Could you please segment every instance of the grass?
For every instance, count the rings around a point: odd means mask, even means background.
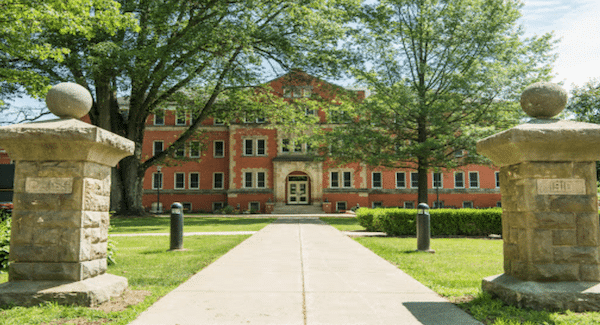
[[[275,220],[274,218],[244,218],[222,217],[184,217],[184,232],[209,232],[232,231],[258,231]],[[111,226],[110,234],[139,233],[170,233],[170,217],[139,217],[137,218],[113,218],[110,220]]]
[[[364,231],[365,229],[359,225],[355,217],[322,217],[319,219],[325,222],[341,231]]]
[[[47,323],[52,324],[62,324],[66,321],[84,318],[91,322],[96,321],[98,325],[106,322],[112,324],[127,324],[156,301],[203,268],[250,236],[244,235],[239,236],[195,236],[185,237],[184,246],[189,251],[179,252],[167,252],[169,245],[169,237],[122,237],[117,239],[117,265],[109,266],[108,273],[127,277],[130,290],[146,290],[152,293],[141,303],[131,306],[123,311],[109,313],[85,307],[60,306],[49,302],[36,307],[16,307],[0,309],[0,324],[6,325],[37,324]]]
[[[360,237],[355,240],[395,265],[414,278],[438,293],[444,296],[485,324],[503,325],[534,324],[562,325],[573,324],[600,324],[600,312],[575,313],[570,311],[560,312],[537,311],[509,306],[497,299],[492,298],[481,291],[481,280],[488,276],[503,273],[502,265],[503,257],[501,240],[474,239],[464,238],[432,238],[430,247],[435,250],[435,254],[414,252],[417,243],[415,238],[378,237]],[[364,230],[355,219],[320,218],[324,221],[342,231],[351,230]]]

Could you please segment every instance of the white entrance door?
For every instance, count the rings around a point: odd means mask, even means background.
[[[288,181],[288,204],[309,204],[308,195],[308,176],[289,176]]]

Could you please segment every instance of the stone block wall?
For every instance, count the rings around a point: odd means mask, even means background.
[[[10,281],[24,280],[51,281],[79,281],[102,274],[106,271],[106,255],[109,221],[110,183],[110,167],[92,162],[70,161],[17,161],[15,171],[14,201],[19,207],[13,213],[9,277]]]
[[[504,269],[506,274],[527,281],[600,281],[599,222],[597,209],[596,178],[595,162],[524,162],[501,168],[500,179],[502,186],[504,251]]]

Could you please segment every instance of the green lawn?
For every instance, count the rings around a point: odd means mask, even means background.
[[[274,218],[245,218],[223,217],[184,217],[184,232],[208,232],[231,231],[258,231],[275,220]],[[137,233],[170,233],[170,217],[138,217],[136,218],[113,218],[110,220],[111,226],[110,234]]]
[[[50,324],[63,324],[65,320],[73,320],[79,318],[86,318],[89,322],[98,321],[92,324],[102,324],[110,321],[111,324],[126,324],[136,318],[138,314],[147,309],[150,305],[203,268],[250,236],[195,236],[185,237],[184,246],[189,251],[181,252],[167,252],[169,245],[169,237],[146,237],[121,237],[116,240],[118,249],[116,258],[118,264],[108,267],[108,273],[126,277],[129,282],[129,289],[136,290],[145,290],[152,293],[141,303],[130,307],[123,311],[109,313],[84,307],[67,307],[49,303],[36,307],[16,307],[4,309],[0,309],[0,324],[6,325],[39,324],[51,322]]]
[[[320,219],[325,222],[341,231],[364,231],[365,229],[359,225],[357,219],[354,217],[321,217]]]

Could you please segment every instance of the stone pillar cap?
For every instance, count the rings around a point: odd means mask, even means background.
[[[0,147],[6,150],[12,160],[43,161],[90,161],[114,167],[121,159],[134,153],[134,142],[108,131],[76,119],[63,119],[33,123],[12,125],[0,128]]]
[[[483,139],[477,142],[477,152],[491,159],[496,166],[505,166],[527,161],[600,161],[600,125],[588,123],[551,119],[535,119],[527,123],[523,124]]]

